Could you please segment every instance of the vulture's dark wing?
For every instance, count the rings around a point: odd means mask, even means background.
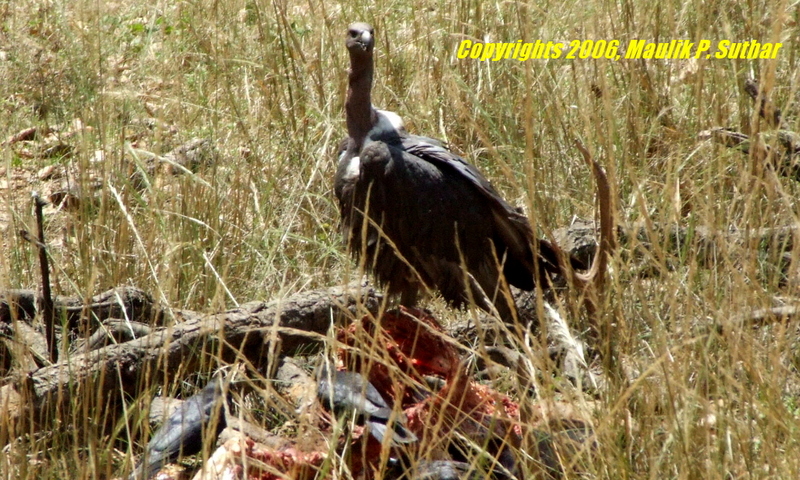
[[[486,192],[493,192],[490,185],[471,167],[458,157],[439,147],[423,142],[398,141],[390,143],[378,141],[367,142],[360,153],[360,177],[354,188],[354,205],[363,205],[369,212],[369,217],[380,226],[380,234],[373,227],[364,238],[359,227],[350,233],[351,249],[362,247],[361,238],[367,239],[366,251],[369,264],[381,284],[388,284],[389,293],[401,293],[406,301],[406,294],[424,287],[439,290],[445,299],[455,305],[464,305],[473,299],[484,309],[491,308],[482,300],[484,294],[491,299],[496,294],[501,276],[493,252],[501,259],[505,259],[503,270],[509,282],[522,288],[533,289],[532,256],[526,235],[530,235],[523,217],[508,207],[508,213],[499,207],[500,198],[488,200]],[[505,318],[511,318],[512,305],[495,305]],[[476,289],[475,281],[484,292]]]
[[[433,146],[443,148],[445,147],[444,143],[440,140],[425,136],[415,135],[411,134],[407,135],[405,140],[408,142],[419,143],[424,143]]]
[[[496,232],[508,250],[509,261],[505,273],[510,284],[525,290],[531,290],[534,268],[531,248],[534,237],[529,221],[519,210],[509,205],[478,170],[459,156],[440,146],[434,145],[411,137],[400,140],[405,151],[444,170],[450,170],[474,186],[480,194],[481,200],[491,204],[491,219],[485,219],[492,222]],[[540,278],[544,278],[545,273],[560,273],[559,262],[556,251],[549,242],[539,239],[539,260]]]
[[[400,146],[408,153],[440,167],[452,168],[487,194],[491,194],[495,197],[500,198],[489,182],[482,175],[478,170],[459,156],[444,148],[440,145],[436,145],[424,140],[427,137],[410,136],[400,139]]]

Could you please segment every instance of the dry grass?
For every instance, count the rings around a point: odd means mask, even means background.
[[[411,131],[444,139],[480,168],[511,201],[525,206],[543,235],[576,216],[593,216],[592,180],[572,142],[578,136],[612,172],[619,195],[619,221],[626,224],[700,226],[721,230],[797,225],[800,183],[751,166],[756,159],[697,138],[698,131],[721,125],[752,133],[760,122],[741,86],[749,75],[772,87],[771,98],[783,110],[788,129],[799,131],[800,10],[795,2],[546,2],[541,4],[402,1],[348,4],[287,1],[94,2],[21,0],[0,3],[0,130],[4,138],[27,127],[68,126],[78,118],[86,127],[65,141],[77,149],[71,158],[25,157],[16,146],[0,146],[1,288],[35,288],[38,278],[35,252],[15,234],[23,227],[34,231],[29,191],[42,186],[35,172],[52,163],[70,165],[76,173],[70,180],[89,192],[96,181],[98,202],[73,212],[48,211],[57,294],[87,295],[121,284],[137,284],[173,308],[215,311],[252,299],[267,299],[344,281],[356,273],[341,246],[332,191],[335,145],[344,134],[343,107],[347,61],[342,35],[347,24],[358,19],[374,23],[378,40],[376,104],[404,116]],[[691,242],[677,255],[658,239],[644,259],[629,254],[635,245],[625,245],[616,259],[601,314],[612,326],[610,372],[617,372],[593,409],[598,447],[577,476],[599,478],[795,478],[800,468],[800,389],[797,321],[715,334],[708,329],[746,311],[797,300],[797,245],[787,280],[774,266],[780,254],[775,246],[720,245],[711,267],[702,262]],[[462,38],[493,41],[599,39],[688,39],[783,41],[778,60],[546,60],[482,62],[454,58]],[[104,437],[86,439],[68,429],[21,440],[0,452],[3,478],[101,478],[123,471],[127,450]],[[193,137],[209,138],[221,154],[218,164],[193,175],[155,177],[140,191],[128,179],[138,151],[163,154]],[[584,330],[585,320],[570,317],[573,332]],[[653,275],[640,276],[643,261]],[[560,393],[544,393],[547,398],[564,399]]]

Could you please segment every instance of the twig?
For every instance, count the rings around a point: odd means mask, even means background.
[[[755,310],[737,315],[732,316],[728,322],[717,326],[717,331],[721,334],[725,328],[731,331],[739,331],[744,328],[754,328],[796,319],[800,313],[800,308],[796,305],[786,305],[775,307]]]
[[[572,280],[578,292],[584,295],[584,302],[586,310],[596,334],[602,335],[598,316],[599,300],[603,293],[609,258],[613,253],[617,246],[615,230],[615,215],[610,183],[606,173],[602,166],[593,158],[588,150],[579,139],[575,139],[575,145],[592,171],[593,176],[596,182],[600,216],[600,236],[599,247],[589,271],[583,274],[575,273]]]
[[[775,107],[769,99],[766,91],[759,88],[758,82],[751,78],[745,80],[744,91],[752,98],[759,110],[759,115],[768,123],[770,127],[777,128],[782,128],[782,117],[781,110]]]
[[[50,286],[49,271],[49,266],[44,235],[43,215],[42,210],[44,206],[48,203],[40,197],[37,191],[33,191],[32,196],[34,203],[38,233],[38,238],[34,238],[25,230],[20,230],[19,235],[25,240],[35,245],[38,249],[42,283],[42,294],[40,301],[42,316],[45,327],[48,350],[51,362],[56,363],[58,355],[54,324],[55,320],[55,315],[53,299]]]

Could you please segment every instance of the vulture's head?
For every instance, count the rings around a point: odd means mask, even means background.
[[[349,25],[346,41],[346,45],[352,58],[371,56],[375,42],[373,27],[368,24],[359,22]]]

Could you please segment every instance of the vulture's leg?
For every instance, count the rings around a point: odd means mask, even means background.
[[[406,288],[402,293],[400,302],[402,306],[411,307],[416,307],[418,300],[418,288]]]
[[[516,305],[513,301],[513,295],[510,299],[506,299],[506,292],[498,291],[496,301],[495,299],[494,305],[501,320],[508,324],[515,324],[518,320],[518,314]]]
[[[472,274],[468,274],[468,279],[469,285],[475,305],[488,313],[497,317],[507,323],[513,323],[516,316],[516,306],[513,302],[509,305],[504,293],[499,286],[499,282],[495,280],[490,282],[484,281],[485,285],[481,285]],[[493,295],[494,301],[488,296]]]

